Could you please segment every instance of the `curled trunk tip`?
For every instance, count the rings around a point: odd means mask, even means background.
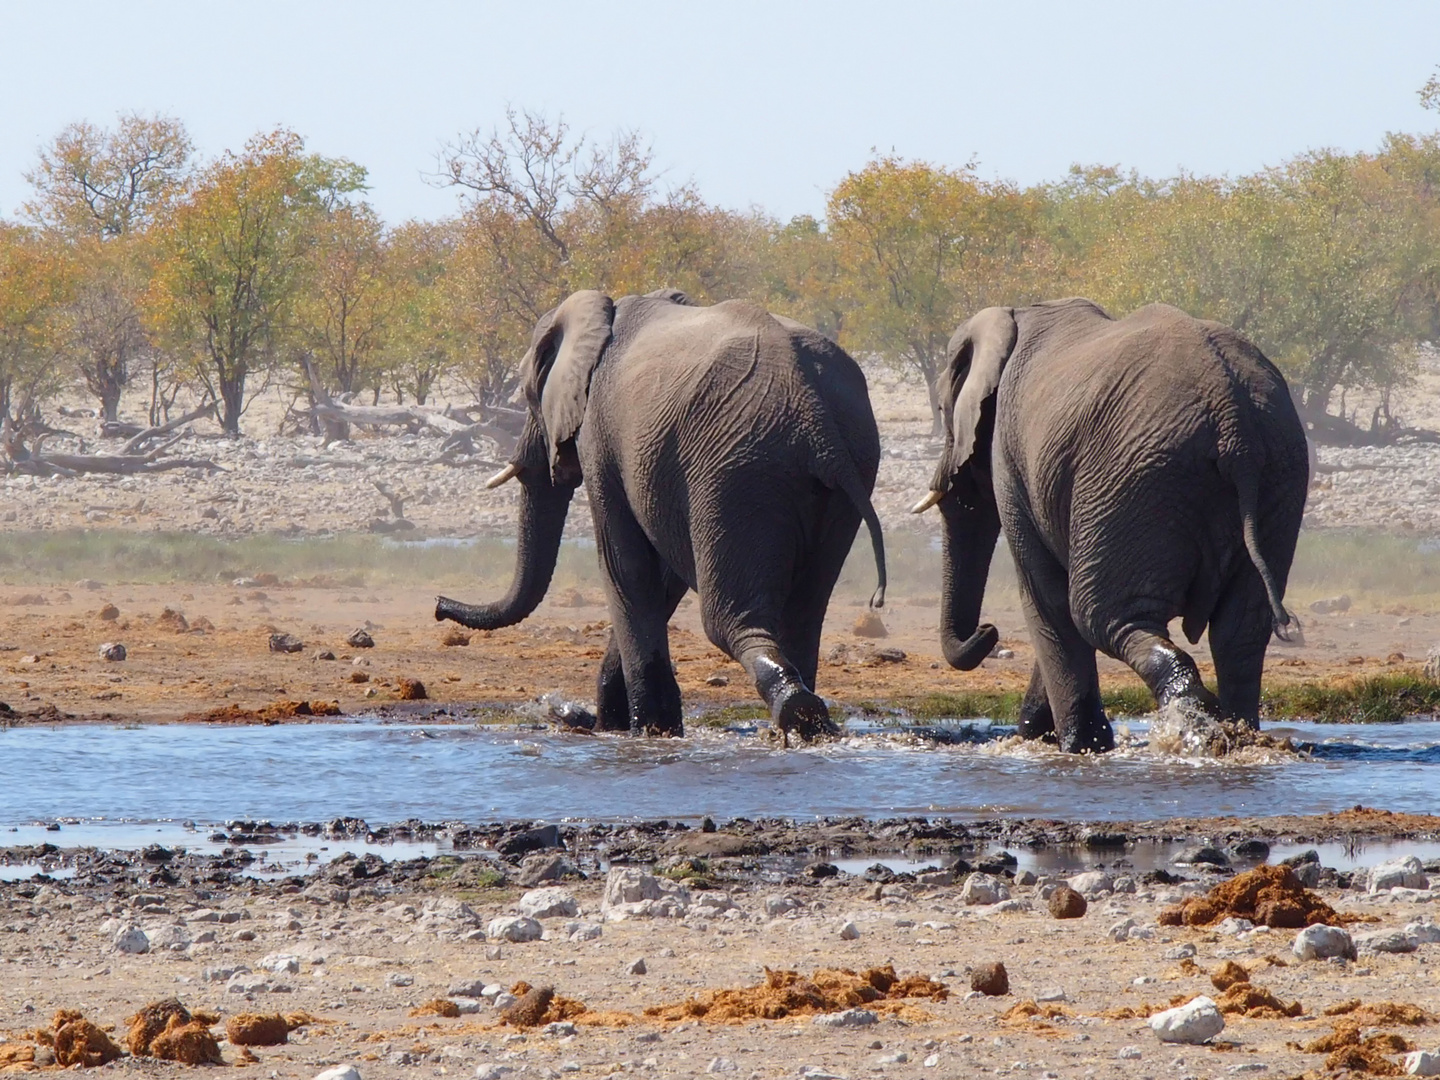
[[[973,634],[963,641],[954,638],[946,640],[943,644],[944,657],[950,665],[959,670],[973,670],[993,651],[999,640],[998,630],[993,624],[985,623],[979,626]]]

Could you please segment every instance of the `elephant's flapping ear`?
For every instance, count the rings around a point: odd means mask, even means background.
[[[991,307],[978,312],[954,333],[947,348],[947,367],[942,386],[942,409],[947,435],[947,451],[940,461],[932,486],[933,491],[942,493],[949,489],[956,474],[975,455],[978,443],[990,437],[991,431],[982,430],[987,416],[986,403],[993,401],[1003,370],[1015,346],[1018,334],[1013,307]],[[987,414],[993,421],[993,406]]]
[[[538,322],[523,366],[526,395],[532,410],[543,421],[553,481],[578,483],[579,473],[573,443],[585,416],[590,380],[609,341],[614,312],[613,300],[597,291],[585,290],[574,293]]]

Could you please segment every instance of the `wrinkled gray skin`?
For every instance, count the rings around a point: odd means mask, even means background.
[[[523,486],[516,571],[509,593],[495,604],[474,606],[440,598],[435,614],[481,630],[516,624],[536,609],[550,582],[571,497],[581,481],[587,488],[613,627],[599,676],[597,729],[682,735],[681,700],[668,652],[667,623],[687,589],[698,592],[706,635],[745,667],[781,730],[809,738],[836,730],[814,689],[821,627],[830,595],[863,517],[869,527],[880,581],[874,604],[883,605],[884,561],[880,526],[869,498],[879,466],[879,441],[864,376],[846,352],[816,332],[742,300],[700,308],[670,290],[613,301],[597,292],[576,292],[538,323],[522,371],[530,415],[511,464]]]
[[[1066,751],[1106,751],[1115,743],[1101,704],[1095,650],[1129,663],[1162,705],[1186,698],[1214,716],[1257,724],[1262,670],[1268,639],[1293,623],[1281,603],[1303,513],[1310,472],[1305,435],[1282,375],[1253,345],[1227,326],[1194,319],[1173,307],[1152,304],[1117,322],[1088,300],[1068,299],[1022,308],[986,308],[957,330],[949,345],[946,448],[931,486],[944,520],[942,649],[953,667],[972,669],[988,654],[998,635],[978,620],[990,561],[1002,526],[1017,566],[1024,612],[1038,658],[1019,718],[1024,737],[1053,739]],[[1169,640],[1168,625],[1177,616],[1192,645],[1208,627],[1219,697],[1204,687],[1192,658]]]

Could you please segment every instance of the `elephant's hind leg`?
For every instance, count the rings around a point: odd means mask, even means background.
[[[597,690],[597,714],[596,731],[628,731],[631,727],[629,693],[625,679],[621,654],[612,628],[599,672]],[[666,624],[689,588],[682,579],[667,570],[665,609]]]
[[[1251,566],[1245,565],[1222,595],[1210,619],[1209,636],[1212,656],[1215,666],[1220,709],[1225,716],[1243,721],[1258,729],[1264,660],[1273,625],[1272,616],[1262,581]]]
[[[1203,683],[1198,669],[1192,657],[1173,643],[1166,634],[1150,628],[1132,627],[1118,635],[1116,652],[1144,681],[1161,709],[1176,701],[1189,701],[1211,715],[1220,715],[1219,702]]]
[[[1020,707],[1018,721],[1018,733],[1025,739],[1041,739],[1052,743],[1056,741],[1054,715],[1050,705],[1041,668],[1038,663],[1033,667],[1030,681]]]

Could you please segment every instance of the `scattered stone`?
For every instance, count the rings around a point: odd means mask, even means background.
[[[112,622],[118,620],[120,613],[120,609],[112,603],[106,603],[100,610],[97,617],[102,621]]]
[[[346,644],[354,648],[368,649],[374,647],[375,643],[373,638],[367,630],[363,628],[357,628],[346,638]]]
[[[361,1080],[361,1074],[354,1065],[336,1065],[317,1074],[312,1080]]]
[[[123,643],[115,642],[106,642],[99,645],[98,654],[101,659],[110,662],[120,662],[127,660],[127,649]]]
[[[1153,1015],[1149,1021],[1150,1026],[1162,1043],[1202,1044],[1208,1042],[1225,1029],[1225,1021],[1214,1000],[1202,995],[1183,1005]]]
[[[857,940],[860,936],[860,932],[854,921],[847,921],[840,927],[839,936],[842,940]]]
[[[648,968],[644,958],[636,958],[627,965],[624,970],[625,974],[635,976],[648,974]]]
[[[801,905],[790,896],[774,895],[765,897],[763,901],[763,911],[769,917],[778,917],[795,910]]]
[[[1142,1056],[1142,1052],[1138,1046],[1132,1045],[1128,1045],[1121,1048],[1117,1053],[1117,1058],[1121,1060],[1139,1060]]]
[[[1292,945],[1292,953],[1304,960],[1338,957],[1353,960],[1357,957],[1356,946],[1350,934],[1342,928],[1323,924],[1314,924],[1299,932]]]
[[[1228,866],[1230,860],[1219,848],[1209,845],[1186,847],[1171,860],[1176,864],[1185,865],[1207,864],[1217,866]]]
[[[1050,894],[1048,905],[1051,915],[1057,919],[1072,919],[1084,917],[1088,908],[1088,903],[1082,894],[1068,885],[1060,885]]]
[[[317,651],[314,655],[315,661],[323,661],[327,662],[336,660],[336,656],[334,652],[327,649]]]
[[[1184,943],[1166,950],[1161,957],[1168,961],[1177,961],[1192,958],[1197,955],[1196,946],[1190,943]]]
[[[1051,987],[1037,994],[1035,1001],[1041,1004],[1066,1002],[1068,998],[1063,988],[1057,987]]]
[[[1417,1050],[1406,1055],[1404,1067],[1407,1075],[1424,1076],[1440,1076],[1440,1051],[1432,1052]]]
[[[715,1057],[709,1061],[705,1069],[706,1074],[713,1074],[739,1071],[739,1065],[732,1059],[721,1057]]]
[[[569,878],[580,878],[584,876],[574,862],[568,857],[562,854],[537,854],[528,855],[522,860],[520,870],[516,880],[523,887],[532,888],[548,881],[557,881]]]
[[[272,633],[269,637],[269,651],[283,653],[298,653],[304,650],[304,644],[302,640],[290,634],[284,633]]]
[[[136,955],[147,953],[150,948],[150,939],[144,932],[134,925],[123,927],[117,930],[112,940],[112,944],[115,951],[124,954]]]
[[[1010,898],[1009,889],[993,875],[976,872],[967,877],[960,893],[960,903],[967,905],[988,905],[997,903]]]
[[[1389,930],[1363,934],[1354,940],[1358,951],[1392,953],[1409,953],[1417,950],[1419,943],[1416,938],[1401,930]]]
[[[1090,871],[1071,876],[1067,882],[1068,886],[1081,894],[1088,899],[1093,899],[1104,893],[1113,892],[1113,880],[1111,876],[1102,871]]]
[[[679,883],[651,875],[633,867],[614,867],[609,871],[600,909],[607,919],[614,921],[637,917],[683,917],[688,911],[691,901],[690,891]]]
[[[1410,923],[1405,928],[1405,933],[1415,938],[1418,944],[1440,943],[1440,926],[1427,920]]]
[[[1003,996],[1008,994],[1010,989],[1007,970],[1002,962],[995,962],[979,966],[971,972],[971,989],[987,996]]]
[[[1309,605],[1309,609],[1316,614],[1344,613],[1350,609],[1352,602],[1351,598],[1345,593],[1337,596],[1316,600]]]
[[[1397,887],[1421,890],[1429,888],[1429,880],[1419,859],[1411,855],[1379,864],[1369,869],[1366,876],[1366,887],[1371,894],[1385,892]]]
[[[540,941],[543,931],[541,924],[532,918],[521,916],[508,916],[493,919],[486,928],[486,939],[495,939],[517,943]]]
[[[549,886],[532,890],[522,895],[516,906],[521,914],[532,919],[556,917],[575,917],[579,911],[579,906],[575,897],[565,889],[555,886]]]
[[[870,1010],[858,1008],[852,1008],[837,1012],[817,1014],[811,1022],[818,1026],[834,1028],[859,1027],[872,1025],[878,1022],[878,1015]]]
[[[513,1071],[511,1067],[496,1063],[485,1063],[478,1066],[475,1074],[476,1080],[500,1080],[500,1078]]]

